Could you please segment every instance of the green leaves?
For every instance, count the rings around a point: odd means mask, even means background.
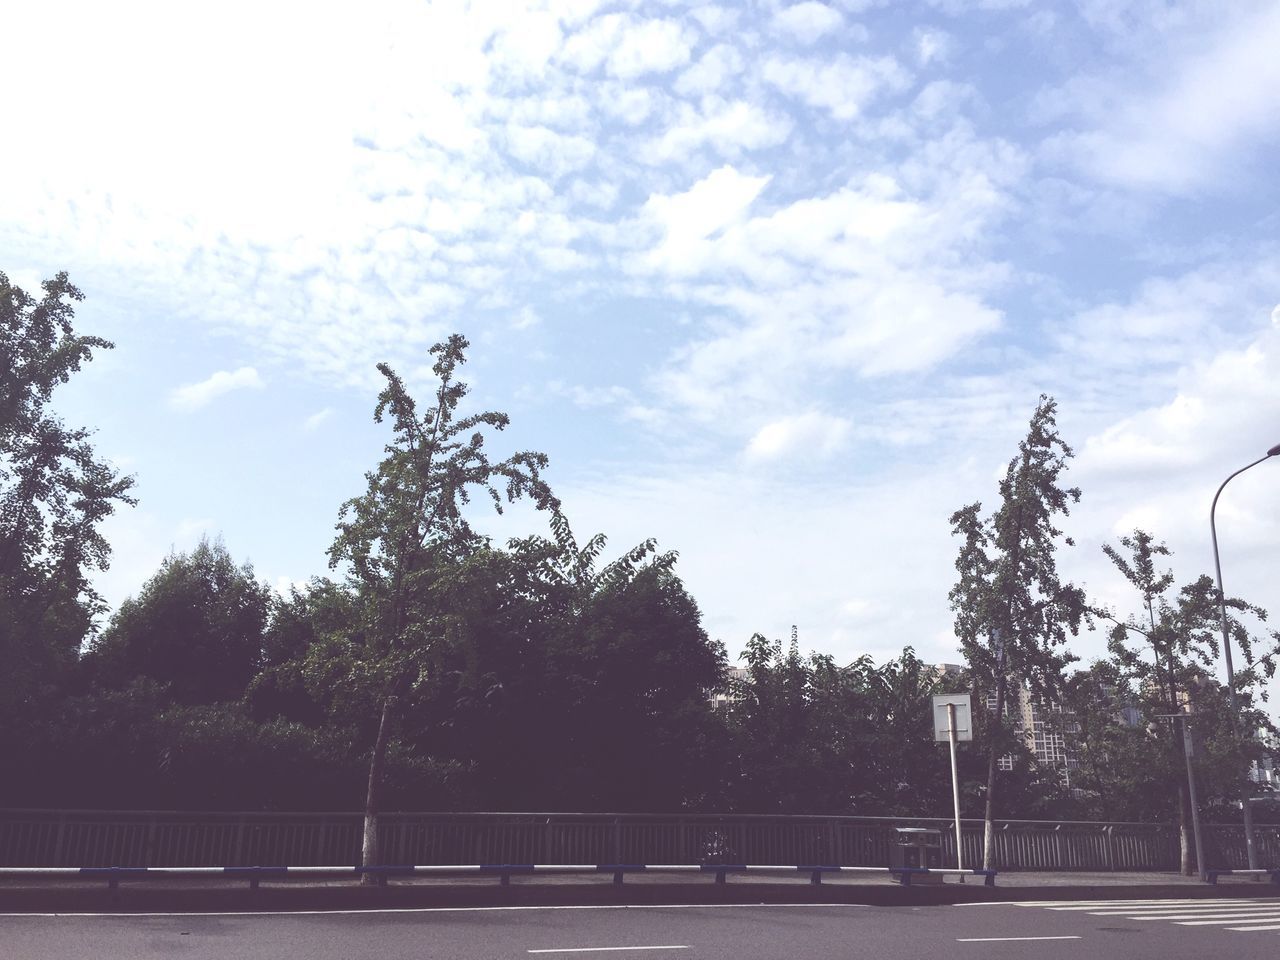
[[[136,503],[130,493],[133,483],[95,455],[86,429],[69,429],[48,409],[54,390],[92,358],[93,349],[111,349],[109,341],[73,332],[73,303],[84,298],[63,272],[43,284],[44,296],[38,301],[0,275],[0,652],[10,673],[9,697],[33,679],[48,680],[73,663],[80,643],[105,605],[88,580],[91,571],[106,568],[111,550],[97,527],[119,505]]]
[[[144,676],[164,685],[176,702],[192,704],[239,700],[259,668],[271,597],[270,588],[256,580],[251,565],[237,566],[221,541],[202,540],[192,552],[170,554],[136,597],[126,598],[85,657],[85,669],[103,685],[121,688]]]
[[[951,515],[952,534],[961,538],[956,564],[958,579],[949,596],[962,651],[980,681],[995,687],[1014,675],[1026,681],[1035,693],[1051,694],[1059,682],[1063,667],[1073,659],[1063,648],[1069,634],[1076,634],[1088,611],[1083,591],[1058,577],[1056,555],[1059,544],[1072,545],[1055,523],[1081,498],[1078,488],[1063,488],[1059,481],[1073,452],[1056,431],[1056,402],[1042,395],[1017,454],[1009,462],[999,486],[1000,502],[994,513],[984,519],[981,503],[971,503]]]
[[[1000,504],[988,518],[982,518],[980,502],[959,509],[951,518],[953,534],[962,538],[956,562],[958,580],[949,595],[958,640],[979,689],[995,696],[994,716],[986,717],[988,768],[985,820],[984,865],[990,867],[993,854],[992,824],[998,779],[998,758],[1007,750],[1004,710],[1010,684],[1026,684],[1034,696],[1053,698],[1058,694],[1065,665],[1076,659],[1064,649],[1068,634],[1074,635],[1089,613],[1083,591],[1058,577],[1056,554],[1059,544],[1072,545],[1055,523],[1081,498],[1079,488],[1063,488],[1059,480],[1073,454],[1056,429],[1056,401],[1042,394],[1017,455],[1010,460],[999,486]]]

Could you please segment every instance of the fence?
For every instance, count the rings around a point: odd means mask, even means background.
[[[541,864],[626,863],[887,866],[894,825],[941,828],[944,863],[954,863],[955,841],[952,820],[917,818],[520,813],[489,814],[395,813],[380,816],[381,860],[389,864]],[[329,866],[359,863],[362,817],[354,813],[209,813],[0,810],[0,867],[64,867]],[[995,867],[1005,870],[1177,870],[1179,857],[1178,835],[1173,827],[1151,824],[996,821]],[[1206,858],[1213,869],[1246,866],[1242,827],[1213,824],[1207,828]],[[1280,862],[1280,827],[1257,827],[1260,861],[1271,866]],[[980,821],[962,821],[965,865],[980,864],[983,826]]]

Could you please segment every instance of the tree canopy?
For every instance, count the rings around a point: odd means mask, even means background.
[[[63,272],[43,283],[43,296],[37,300],[0,273],[0,652],[12,681],[3,691],[10,707],[36,684],[49,681],[74,663],[80,645],[106,607],[89,577],[109,564],[110,548],[99,526],[120,505],[133,505],[132,477],[123,477],[92,449],[90,429],[68,427],[50,408],[54,392],[92,358],[94,351],[113,348],[108,340],[75,332],[73,304],[84,298]]]
[[[1064,667],[1075,658],[1065,650],[1066,639],[1077,632],[1087,611],[1083,590],[1059,578],[1056,557],[1059,546],[1073,544],[1056,525],[1080,499],[1079,488],[1064,488],[1059,480],[1073,454],[1056,429],[1056,401],[1042,394],[1017,453],[1009,462],[999,485],[999,507],[985,518],[979,501],[963,507],[950,517],[954,534],[962,539],[956,563],[958,579],[950,594],[957,638],[981,693],[995,699],[989,722],[993,728],[987,739],[988,763],[985,815],[984,866],[991,868],[994,838],[992,828],[997,796],[999,758],[1014,745],[1006,727],[1005,712],[1010,683],[1028,684],[1033,695],[1053,699],[1059,695]]]

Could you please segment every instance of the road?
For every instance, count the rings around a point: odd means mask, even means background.
[[[774,960],[791,956],[915,960],[924,957],[988,960],[994,957],[1083,960],[1122,956],[1128,960],[1173,960],[1211,956],[1273,960],[1280,947],[1280,899],[1260,900],[1174,900],[999,903],[920,907],[882,907],[859,905],[786,905],[439,909],[278,914],[0,915],[0,958],[18,960],[130,960],[222,958],[288,960],[606,960],[617,958],[652,960]]]

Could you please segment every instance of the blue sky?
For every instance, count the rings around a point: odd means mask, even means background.
[[[682,5],[674,2],[364,3],[82,4],[49,0],[10,11],[0,79],[11,146],[0,155],[0,267],[24,287],[65,268],[86,294],[79,327],[116,340],[59,398],[67,419],[97,425],[99,449],[138,477],[139,506],[110,522],[116,560],[100,584],[113,603],[136,590],[167,552],[215,534],[274,585],[322,574],[338,508],[377,459],[386,435],[370,422],[380,360],[423,386],[430,344],[455,329],[470,337],[474,402],[512,414],[506,443],[549,453],[552,480],[579,535],[604,531],[618,551],[649,535],[674,550],[711,633],[736,654],[754,630],[781,637],[795,622],[805,645],[847,659],[914,646],[928,659],[956,660],[946,596],[954,578],[949,513],[976,498],[988,502],[1041,391],[1055,395],[1084,498],[1068,524],[1080,543],[1062,562],[1102,602],[1134,607],[1099,547],[1140,524],[1171,544],[1180,580],[1211,569],[1206,512],[1218,481],[1280,440],[1280,6],[1254,2],[857,0]],[[1280,462],[1234,481],[1219,510],[1227,588],[1276,609]],[[521,511],[488,526],[498,537],[536,530],[539,519]],[[1102,648],[1096,635],[1075,644],[1085,658]]]

